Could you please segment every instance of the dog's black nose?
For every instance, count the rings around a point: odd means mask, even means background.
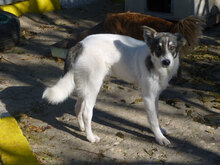
[[[170,62],[170,60],[166,59],[162,61],[162,65],[165,66],[169,66]]]

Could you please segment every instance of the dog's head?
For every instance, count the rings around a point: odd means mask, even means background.
[[[143,31],[143,36],[145,41],[149,47],[151,51],[151,60],[156,67],[160,67],[167,68],[170,66],[172,66],[176,58],[177,59],[178,59],[179,53],[180,48],[186,44],[186,41],[182,35],[178,33],[173,34],[165,32],[157,32],[153,29],[149,27],[145,26],[141,26],[141,28]]]

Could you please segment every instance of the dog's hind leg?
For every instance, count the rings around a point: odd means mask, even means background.
[[[82,115],[84,109],[84,105],[85,106],[82,98],[80,98],[82,97],[78,98],[76,103],[75,106],[75,111],[78,122],[79,128],[81,131],[85,131],[85,128]]]
[[[91,123],[92,121],[93,112],[93,108],[95,104],[97,93],[93,93],[92,95],[88,96],[86,96],[85,100],[84,98],[85,107],[83,111],[83,119],[85,126],[86,136],[89,141],[93,143],[95,142],[99,142],[100,140],[100,139],[97,135],[93,134],[92,129]]]
[[[86,56],[88,55],[80,56],[83,58],[79,59],[78,58],[79,62],[78,65],[75,65],[75,78],[76,88],[79,98],[83,98],[78,102],[79,104],[75,106],[78,108],[80,107],[79,113],[76,112],[78,115],[79,122],[84,121],[80,124],[84,123],[85,130],[87,139],[91,142],[94,143],[94,142],[98,142],[100,139],[97,135],[93,134],[91,125],[93,113],[93,108],[95,104],[96,100],[98,94],[104,78],[108,72],[109,70],[108,66],[107,66],[102,58],[95,54],[94,53],[94,57],[90,59],[91,55]],[[82,113],[82,120],[81,119],[80,113]],[[81,106],[77,107],[80,103],[81,101]]]
[[[89,141],[93,143],[96,142],[98,142],[100,139],[97,135],[93,134],[91,125],[93,113],[93,109],[96,101],[97,96],[103,81],[104,77],[104,75],[102,74],[98,74],[97,72],[96,76],[91,76],[91,79],[88,80],[86,84],[83,84],[86,86],[80,87],[81,89],[80,94],[83,100],[82,101],[82,106],[80,112],[82,112],[82,117],[85,128],[86,136]]]

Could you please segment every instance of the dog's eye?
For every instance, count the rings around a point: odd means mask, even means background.
[[[172,45],[170,45],[169,47],[169,51],[170,49],[171,51],[175,49],[176,48]]]

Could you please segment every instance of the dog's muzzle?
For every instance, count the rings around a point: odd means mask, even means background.
[[[170,60],[166,59],[162,60],[162,66],[164,67],[168,67],[170,63]]]

